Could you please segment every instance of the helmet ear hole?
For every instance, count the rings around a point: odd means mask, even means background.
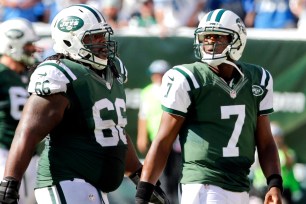
[[[69,41],[65,40],[63,40],[64,44],[68,46],[69,47],[71,47],[71,43]]]
[[[233,34],[229,34],[231,35],[228,35],[228,39],[230,43],[232,43],[234,39],[234,38]]]

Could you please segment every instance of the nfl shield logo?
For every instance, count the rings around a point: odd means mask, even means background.
[[[231,90],[230,93],[230,97],[234,99],[236,98],[237,94],[235,90]]]

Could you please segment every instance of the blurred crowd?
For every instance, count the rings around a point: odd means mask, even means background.
[[[57,12],[68,5],[81,3],[91,5],[100,10],[104,15],[111,26],[115,29],[126,27],[131,27],[154,28],[159,27],[162,34],[179,27],[196,27],[201,17],[211,10],[218,8],[223,8],[231,10],[238,14],[244,20],[246,27],[253,28],[297,28],[302,29],[306,27],[306,0],[64,0],[0,0],[0,22],[17,17],[22,17],[34,22],[39,22],[50,23]]]

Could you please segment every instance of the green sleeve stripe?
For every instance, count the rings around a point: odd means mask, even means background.
[[[52,203],[56,203],[56,199],[54,193],[52,189],[52,187],[48,187],[48,190]]]
[[[260,85],[263,86],[265,85],[266,75],[266,74],[265,70],[261,67],[262,73]]]
[[[274,112],[274,110],[272,107],[271,109],[263,110],[264,111],[259,111],[258,115],[266,115],[270,114]]]
[[[127,76],[128,73],[126,68],[120,58],[116,57],[119,63],[120,69],[120,73],[124,79],[124,82],[126,82]]]
[[[77,77],[73,74],[69,68],[64,65],[66,68],[66,69],[61,66],[60,67],[57,63],[47,62],[48,63],[44,63],[39,66],[39,67],[43,66],[48,65],[55,67],[61,71],[67,78],[70,82],[73,82]]]
[[[266,80],[265,84],[267,87],[270,80],[271,76],[269,72],[266,70],[265,70],[267,78],[266,76]]]
[[[185,68],[186,67],[180,66],[178,66],[173,69],[176,70],[179,72],[186,78],[191,90],[198,88],[199,88],[199,85],[196,79],[192,73],[192,72]]]
[[[267,87],[265,86],[267,86],[270,79],[270,75],[268,71],[263,68],[261,68],[262,70],[262,76],[260,85],[263,86]]]
[[[120,73],[125,75],[126,71],[126,70],[121,60],[117,57],[116,57],[119,63],[120,67]]]
[[[170,109],[162,105],[162,110],[171,114],[178,115],[179,116],[186,117],[187,114],[183,112],[172,109]]]

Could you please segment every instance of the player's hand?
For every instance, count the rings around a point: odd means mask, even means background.
[[[151,195],[150,203],[159,204],[170,204],[170,202],[167,197],[165,193],[159,185],[158,187],[158,183],[160,186],[160,182],[158,182],[154,189],[152,196]]]
[[[282,198],[281,191],[280,189],[276,187],[272,187],[267,193],[265,197],[265,199],[264,204],[282,204]]]
[[[149,202],[144,200],[144,199],[136,197],[135,200],[135,204],[149,204]]]
[[[0,186],[0,204],[18,204],[19,197],[19,193],[18,193],[20,185],[20,182],[11,177],[6,177],[1,181]]]
[[[158,185],[154,186],[153,184],[146,182],[140,181],[137,187],[137,190],[135,198],[135,204],[146,204],[150,203],[151,204],[170,204],[170,202],[167,197],[163,190]]]
[[[146,204],[150,203],[157,204],[170,204],[170,202],[167,197],[165,193],[160,186],[161,185],[160,181],[157,181],[157,182],[153,189],[153,184],[151,184],[152,186],[152,191],[149,192],[149,195],[150,195],[153,190],[153,192],[149,201],[137,196],[136,194],[135,204]],[[141,175],[142,169],[143,168],[140,168],[129,177],[136,186],[137,187],[139,183]],[[147,194],[148,193],[148,189],[144,188],[144,189],[140,191],[146,191],[145,194]],[[143,184],[146,182],[142,182]],[[149,185],[149,183],[146,184]]]

